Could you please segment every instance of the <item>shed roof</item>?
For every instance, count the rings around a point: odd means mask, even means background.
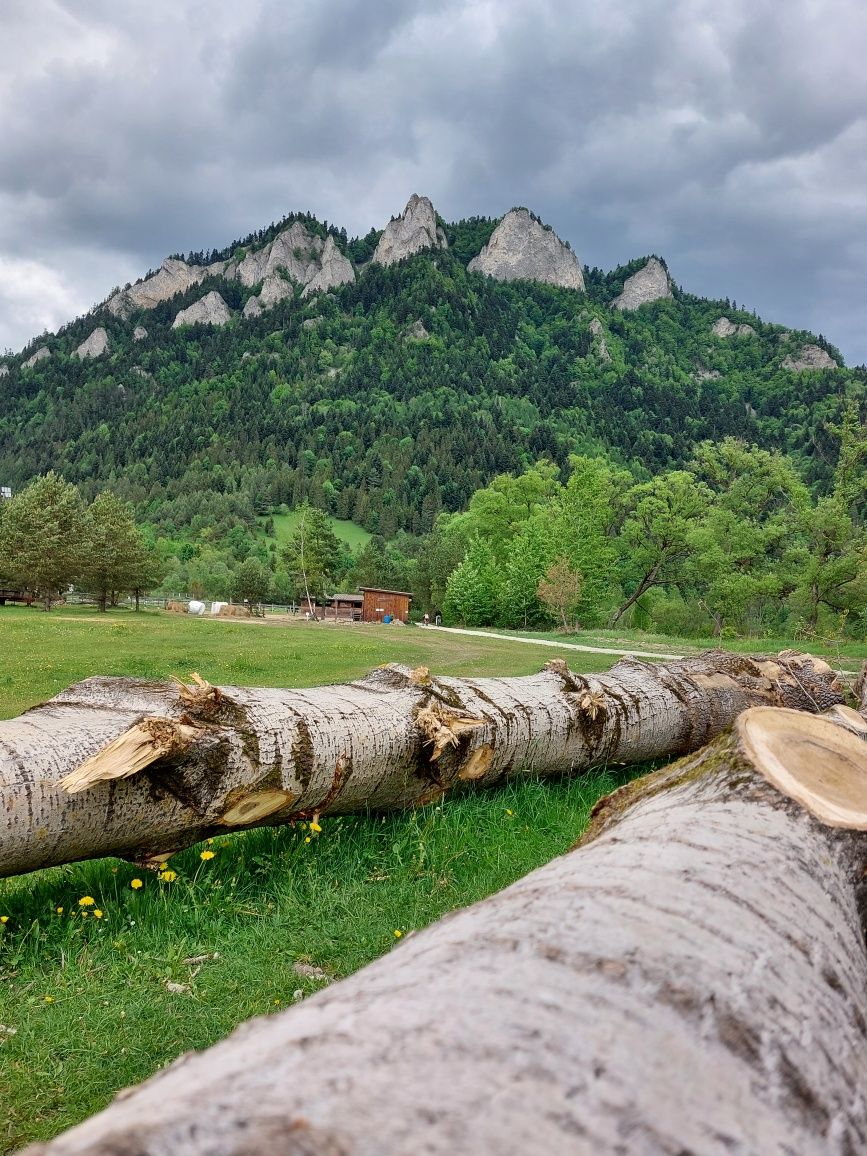
[[[404,596],[412,599],[414,596],[412,592],[403,591],[374,587],[368,587],[360,586],[359,590],[365,593],[387,594]]]

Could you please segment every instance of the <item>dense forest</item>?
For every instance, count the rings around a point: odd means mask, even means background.
[[[609,307],[641,260],[613,271],[585,270],[586,294],[528,281],[502,283],[465,269],[497,224],[488,217],[443,224],[450,246],[388,267],[367,263],[380,234],[349,240],[344,232],[304,214],[289,217],[335,242],[360,268],[356,282],[304,299],[299,290],[255,319],[239,313],[256,288],[214,277],[153,308],[121,318],[102,308],[35,342],[18,357],[6,356],[0,433],[0,482],[18,491],[33,477],[54,469],[90,500],[105,487],[134,507],[150,536],[184,563],[201,550],[222,551],[229,567],[256,552],[269,562],[260,538],[261,519],[278,507],[313,506],[373,532],[382,560],[391,548],[403,558],[419,557],[421,536],[441,533],[442,515],[459,512],[498,475],[519,476],[542,460],[567,486],[577,460],[603,460],[632,486],[690,468],[702,443],[735,439],[783,455],[812,501],[833,494],[840,447],[839,430],[848,405],[863,408],[867,373],[863,369],[785,370],[783,360],[813,342],[842,360],[825,339],[765,322],[730,301],[698,299],[674,287],[674,296],[626,313]],[[171,328],[177,312],[216,288],[236,314],[225,327]],[[273,238],[286,221],[218,251],[187,255],[200,264],[240,254]],[[71,355],[97,325],[106,327],[111,350],[96,361]],[[746,329],[723,338],[711,330],[721,316]],[[29,369],[21,364],[41,344],[52,353]],[[147,327],[147,338],[134,340],[136,325]],[[434,581],[430,598],[445,595]]]

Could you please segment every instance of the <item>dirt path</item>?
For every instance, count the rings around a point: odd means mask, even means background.
[[[642,658],[668,660],[681,659],[685,655],[671,652],[642,651],[633,649],[623,649],[557,641],[545,639],[537,639],[469,629],[429,626],[421,628],[455,634],[473,636],[540,646],[570,649],[590,653],[615,655],[620,656],[631,655]]]

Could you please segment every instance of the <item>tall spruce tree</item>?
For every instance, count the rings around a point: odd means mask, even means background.
[[[78,578],[84,558],[84,510],[77,488],[52,471],[36,479],[9,502],[0,527],[0,551],[5,559],[4,567],[15,584],[30,590],[42,599],[45,610],[50,610],[52,601]]]

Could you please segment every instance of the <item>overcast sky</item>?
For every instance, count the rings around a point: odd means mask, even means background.
[[[583,263],[607,268],[652,251],[665,256],[674,279],[691,293],[734,298],[767,319],[820,332],[840,347],[849,365],[867,361],[867,4],[856,0],[368,0],[0,0],[0,348],[20,349],[33,335],[62,324],[175,251],[221,246],[298,208],[358,232],[382,226],[415,191],[429,196],[446,220],[474,214],[499,215],[515,204],[527,204],[569,241]]]

